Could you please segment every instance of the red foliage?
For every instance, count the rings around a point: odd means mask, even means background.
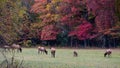
[[[58,32],[54,26],[55,25],[48,25],[44,27],[41,32],[41,40],[55,40],[58,33]]]
[[[81,16],[80,18],[81,15],[80,11],[82,11],[81,7],[79,6],[83,5],[83,2],[79,0],[73,1],[75,0],[62,0],[64,1],[61,3],[65,5],[60,5],[60,12],[62,16],[61,17],[61,21],[60,19],[61,23],[63,23],[69,25],[71,27],[79,23],[80,23],[81,19],[80,20]]]
[[[47,0],[33,0],[36,2],[32,5],[31,10],[31,12],[37,13],[46,12],[45,7],[47,3]]]
[[[94,38],[96,35],[91,36],[90,32],[91,32],[93,26],[88,22],[85,20],[81,23],[82,19],[81,21],[82,12],[86,7],[87,5],[88,12],[90,12],[96,17],[95,20],[95,27],[96,25],[95,30],[97,31],[101,31],[107,29],[112,28],[113,25],[115,20],[114,19],[114,0],[68,0],[64,0],[60,3],[58,3],[60,4],[56,6],[59,8],[54,10],[56,11],[48,11],[46,10],[47,2],[49,0],[35,0],[35,4],[32,6],[32,10],[31,11],[38,13],[38,12],[40,13],[41,11],[40,19],[41,17],[42,23],[50,22],[54,22],[55,21],[56,23],[56,20],[53,20],[52,17],[54,14],[59,14],[60,19],[57,19],[57,23],[59,20],[59,23],[67,25],[71,28],[69,29],[76,27],[77,25],[77,28],[73,31],[70,32],[69,36],[75,35],[79,38],[78,39],[82,40],[90,38]],[[47,26],[45,26],[42,31],[41,35],[41,39],[44,40],[56,39],[57,31],[54,30],[53,26],[49,25]],[[87,2],[85,3],[84,1],[85,1]],[[57,11],[59,12],[54,12]],[[53,6],[52,8],[54,8]]]
[[[107,29],[112,28],[114,23],[115,23],[115,19],[114,6],[115,8],[114,3],[115,5],[114,0],[86,0],[87,4],[88,10],[92,12],[94,16],[95,15],[96,16],[95,20],[97,29],[99,30],[97,31],[101,31]]]
[[[74,14],[77,10],[77,8],[73,6],[72,8],[71,6],[71,10]]]
[[[69,35],[69,36],[73,36],[73,35],[77,36],[78,39],[83,40],[87,39],[91,37],[90,33],[92,29],[92,25],[88,22],[85,20],[82,22],[83,23],[79,25],[75,30],[70,32]]]
[[[91,36],[90,33],[92,29],[92,25],[88,22],[87,21],[83,21],[83,23],[79,26],[78,27],[77,32],[78,30],[77,35],[77,37],[81,40],[87,39]]]

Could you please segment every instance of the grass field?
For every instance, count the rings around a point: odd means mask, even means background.
[[[106,57],[107,58],[103,57],[103,52],[104,54],[105,49],[79,49],[77,50],[78,54],[78,57],[73,57],[73,49],[57,49],[56,54],[56,58],[52,58],[50,54],[50,50],[48,48],[49,53],[48,51],[48,55],[44,55],[46,54],[42,55],[37,53],[37,49],[33,48],[24,48],[22,53],[15,53],[15,58],[19,60],[24,60],[24,63],[25,67],[30,68],[120,68],[120,50],[118,49],[113,49],[112,56],[110,58]],[[6,53],[10,58],[11,53]],[[4,59],[3,58],[1,54],[0,56],[0,60]]]

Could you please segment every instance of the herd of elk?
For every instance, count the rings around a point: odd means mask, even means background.
[[[5,45],[2,47],[4,50],[5,51],[11,51],[12,50],[13,51],[17,50],[17,52],[22,52],[22,47],[20,45],[16,44],[12,44],[11,46]],[[39,46],[37,49],[38,49],[38,55],[39,53],[44,54],[44,52],[47,56],[48,53],[47,49],[44,47]],[[110,57],[112,53],[111,49],[107,49],[104,54],[104,57],[108,56],[109,57]],[[55,58],[56,49],[53,47],[50,48],[51,52],[51,57]],[[76,57],[78,56],[78,54],[76,50],[73,51],[73,56]]]

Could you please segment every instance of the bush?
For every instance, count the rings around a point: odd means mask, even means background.
[[[5,52],[1,52],[2,56],[3,54],[4,59],[0,64],[0,68],[27,68],[23,66],[23,60],[21,61],[16,60],[15,57],[15,53],[11,53],[13,54],[11,58],[9,60],[5,54]]]

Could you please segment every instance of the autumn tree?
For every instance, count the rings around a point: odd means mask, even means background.
[[[60,20],[61,22],[61,24],[66,25],[67,25],[69,34],[67,35],[70,37],[72,38],[70,39],[74,38],[75,35],[76,37],[76,39],[83,40],[89,39],[90,35],[91,36],[89,32],[87,31],[90,30],[91,30],[92,26],[93,27],[91,23],[90,22],[84,23],[83,20],[84,18],[84,21],[88,21],[89,19],[88,20],[89,15],[88,17],[88,11],[84,0],[75,0],[77,1],[71,0],[64,0],[61,4],[60,10],[60,14],[62,15]],[[89,25],[91,25],[90,28],[86,27]],[[71,41],[72,43],[72,40]]]
[[[35,25],[34,23],[34,26],[38,26],[36,25],[39,24],[39,27],[42,27],[46,25],[56,23],[58,21],[59,15],[58,13],[57,15],[57,11],[59,3],[61,0],[49,0],[51,1],[47,0],[38,0],[40,1],[35,0],[35,2],[33,6],[32,7],[31,12],[38,13],[39,15],[40,23],[38,23]]]
[[[21,29],[22,31],[21,27],[21,22],[22,24],[21,19],[22,17],[23,19],[23,14],[27,13],[25,11],[26,8],[24,7],[22,7],[21,2],[20,0],[15,0],[17,1],[11,0],[1,0],[0,5],[0,12],[1,10],[0,15],[0,35],[3,36],[3,37],[6,41],[9,45],[10,44],[14,42],[20,38],[20,36],[18,35],[22,34]]]
[[[109,30],[114,27],[116,22],[115,17],[115,10],[114,12],[115,6],[115,1],[113,0],[98,0],[100,1],[96,0],[91,0],[93,1],[89,0],[86,0],[86,4],[89,12],[91,12],[95,17],[95,24],[97,31],[98,34],[101,34],[100,38],[101,36],[102,38],[100,39],[104,42],[102,42],[104,47],[105,46],[109,47],[109,43],[110,41],[109,42],[110,38],[109,40],[110,36],[109,38],[110,34]]]
[[[113,27],[115,23],[115,11],[114,13],[115,4],[114,0],[104,0],[106,1],[102,0],[97,1],[99,0],[92,0],[94,1],[88,0],[86,0],[87,4],[87,5],[89,12],[93,12],[92,13],[96,18],[95,17],[96,26],[98,30],[98,31],[102,31]]]
[[[57,32],[57,27],[56,26],[59,21],[60,16],[58,12],[59,7],[59,3],[63,0],[35,0],[35,2],[33,6],[31,8],[31,12],[37,13],[39,16],[38,15],[39,20],[40,21],[38,21],[34,23],[33,22],[33,27],[36,28],[37,28],[38,32],[40,33],[38,34],[40,39],[43,40],[47,41],[48,40],[56,40],[56,37],[59,31],[59,29]]]

